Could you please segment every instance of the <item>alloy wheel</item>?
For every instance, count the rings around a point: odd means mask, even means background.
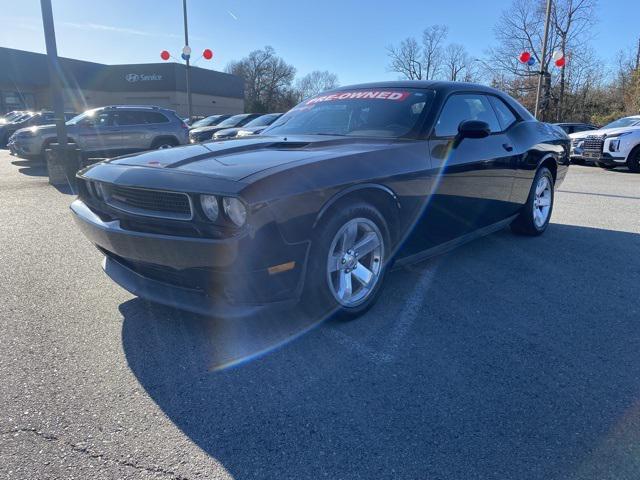
[[[551,183],[547,176],[541,176],[536,185],[534,202],[533,203],[533,211],[534,223],[537,228],[542,228],[547,221],[550,214],[552,199]]]
[[[354,218],[341,227],[335,235],[330,248],[327,263],[327,280],[332,295],[339,304],[345,307],[355,307],[365,302],[374,291],[381,277],[384,254],[384,246],[383,237],[377,225],[371,220],[367,218]]]

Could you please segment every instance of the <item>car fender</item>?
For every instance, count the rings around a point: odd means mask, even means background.
[[[401,206],[397,196],[391,188],[377,183],[363,183],[359,184],[353,185],[342,190],[332,196],[323,206],[320,210],[313,224],[312,228],[316,228],[318,224],[323,218],[327,211],[339,201],[348,195],[358,192],[363,192],[367,190],[372,190],[385,193],[397,208],[399,210]]]

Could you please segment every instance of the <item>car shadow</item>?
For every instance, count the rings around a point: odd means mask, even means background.
[[[20,168],[18,168],[19,173],[29,176],[46,177],[48,176],[48,173],[46,165],[43,161],[37,160],[27,160],[24,159],[20,160],[14,160],[10,163]]]
[[[38,160],[29,160],[24,159],[20,160],[15,160],[10,163],[18,167],[18,172],[24,175],[35,177],[48,177],[48,170],[45,162]],[[68,195],[77,195],[77,190],[74,184],[70,183],[52,186],[60,193]]]
[[[235,479],[393,478],[481,478],[485,479],[594,478],[603,468],[615,468],[619,478],[638,470],[634,449],[640,434],[640,361],[640,296],[636,293],[640,280],[640,234],[554,224],[541,238],[516,237],[506,231],[476,241],[431,261],[390,273],[380,301],[365,316],[352,322],[323,321],[299,310],[241,322],[208,319],[134,299],[121,305],[123,346],[129,366],[150,397],[192,441],[222,464]]]

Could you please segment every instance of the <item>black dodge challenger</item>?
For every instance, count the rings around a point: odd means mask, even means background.
[[[537,121],[511,97],[492,88],[466,83],[401,81],[343,87],[303,101],[258,136],[201,144],[122,157],[92,166],[78,173],[79,195],[70,207],[80,228],[105,256],[104,269],[113,280],[134,294],[153,301],[204,314],[241,317],[267,307],[290,305],[302,299],[351,316],[364,312],[377,298],[386,271],[394,264],[417,261],[509,225],[518,234],[539,235],[546,230],[552,212],[555,188],[565,177],[569,163],[569,139],[560,129]]]

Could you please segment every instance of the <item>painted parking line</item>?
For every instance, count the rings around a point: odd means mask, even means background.
[[[397,320],[389,319],[384,320],[394,323],[392,329],[382,349],[375,349],[367,345],[356,338],[336,328],[326,329],[325,333],[337,343],[375,363],[382,364],[387,364],[393,361],[403,342],[412,328],[420,313],[426,292],[433,281],[441,260],[437,259],[424,266],[410,266],[403,268],[410,272],[421,272],[420,277],[410,293],[402,303],[403,309],[400,315],[390,313]]]

